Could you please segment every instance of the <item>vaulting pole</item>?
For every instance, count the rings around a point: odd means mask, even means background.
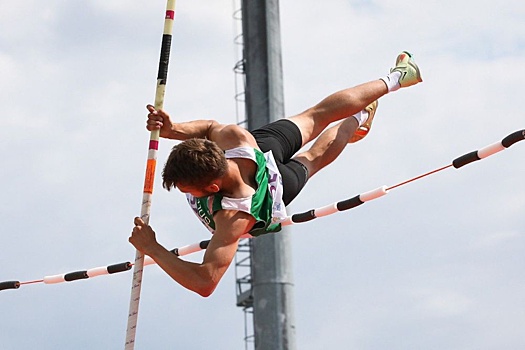
[[[175,0],[168,0],[167,2],[159,64],[154,107],[161,110],[163,107],[169,60],[172,36],[173,23],[175,10]],[[134,350],[139,305],[144,262],[144,256],[138,249],[136,253],[134,267],[129,309],[126,335],[125,350]],[[149,223],[151,203],[152,198],[160,130],[153,130],[150,135],[149,148],[146,169],[141,212],[141,218],[147,224]]]

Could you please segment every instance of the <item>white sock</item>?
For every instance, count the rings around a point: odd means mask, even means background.
[[[363,110],[359,112],[353,115],[353,116],[358,122],[359,126],[361,126],[365,123],[369,116],[369,114],[367,111]]]
[[[401,76],[401,72],[397,71],[393,71],[386,76],[380,79],[384,81],[387,86],[389,92],[395,91],[399,89],[400,87],[399,80]]]

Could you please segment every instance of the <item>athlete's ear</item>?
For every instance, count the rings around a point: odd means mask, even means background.
[[[220,191],[220,187],[219,186],[216,182],[212,182],[211,184],[206,187],[206,190],[212,193],[216,193]]]

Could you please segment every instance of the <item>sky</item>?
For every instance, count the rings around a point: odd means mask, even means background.
[[[140,210],[149,136],[145,128],[145,105],[154,101],[165,2],[100,0],[76,2],[60,0],[15,2],[0,0],[0,152],[2,171],[0,281],[30,281],[53,275],[134,260],[135,250],[127,240]],[[388,195],[354,209],[292,227],[292,255],[296,341],[298,349],[523,349],[525,345],[525,254],[525,141],[483,160],[458,169],[449,169],[391,191]],[[336,162],[311,179],[302,194],[290,205],[289,212],[301,212],[355,196],[383,185],[390,186],[451,163],[454,158],[499,141],[525,125],[521,104],[525,79],[525,3],[517,1],[484,2],[465,0],[426,1],[292,0],[280,3],[285,112],[289,116],[299,113],[333,92],[385,76],[402,50],[412,51],[422,73],[424,83],[383,96],[369,136],[361,142],[348,146]],[[36,284],[0,292],[0,342],[2,349],[118,349],[124,347],[132,273],[125,273],[54,285]],[[215,119],[222,123],[237,123],[234,70],[238,49],[233,40],[239,28],[233,18],[236,1],[177,1],[165,107],[175,120]],[[144,271],[135,349],[244,349],[244,313],[235,304],[235,270],[230,268],[213,295],[205,299],[179,286],[156,266],[147,266]],[[194,217],[181,194],[162,190],[158,167],[150,221],[160,242],[169,249],[210,238],[208,232]],[[174,143],[162,139],[158,156],[160,168]],[[186,257],[199,262],[201,253]]]

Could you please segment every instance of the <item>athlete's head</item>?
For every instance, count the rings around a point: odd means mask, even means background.
[[[169,191],[172,187],[183,186],[190,186],[194,188],[205,187],[209,185],[213,180],[221,178],[226,172],[227,168],[227,162],[223,150],[219,148],[215,142],[203,139],[189,139],[173,147],[164,167],[162,174],[163,180],[163,187]]]

